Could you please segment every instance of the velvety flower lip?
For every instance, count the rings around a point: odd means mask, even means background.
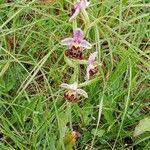
[[[69,20],[70,21],[72,21],[75,17],[76,19],[76,17],[80,12],[81,11],[89,6],[90,2],[86,0],[81,0],[75,4],[74,7],[74,11],[72,15]]]
[[[88,94],[82,89],[78,88],[78,85],[76,81],[75,83],[71,84],[62,83],[61,86],[63,88],[69,90],[71,90],[77,94],[84,96],[86,98],[88,98]]]
[[[82,30],[80,28],[76,28],[78,29],[75,29],[73,33],[73,37],[66,38],[63,40],[61,42],[62,45],[66,45],[70,47],[71,49],[72,46],[86,48],[87,49],[91,49],[92,47],[92,46],[89,42],[84,39],[84,35]]]
[[[88,81],[91,75],[92,72],[92,75],[96,73],[97,73],[97,64],[95,59],[96,59],[98,53],[97,52],[93,52],[95,53],[90,54],[88,61],[87,72],[86,70],[87,74],[86,72],[87,79]]]

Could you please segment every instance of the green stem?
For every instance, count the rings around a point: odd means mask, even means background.
[[[73,29],[74,31],[77,27],[77,22],[76,17],[72,22]]]
[[[77,64],[75,69],[76,75],[76,82],[78,83],[79,70],[79,66]]]
[[[87,12],[84,8],[82,11],[83,16],[82,16],[85,23],[85,30],[84,28],[85,34],[90,24],[90,20]]]
[[[74,72],[71,78],[71,82],[70,80],[71,83],[78,82],[79,68],[78,64],[76,64],[74,68]]]
[[[70,102],[68,102],[67,105],[68,118],[71,130],[73,130],[72,125],[72,106]]]

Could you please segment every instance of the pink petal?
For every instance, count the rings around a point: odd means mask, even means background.
[[[92,46],[88,41],[84,40],[81,41],[81,46],[87,49],[91,49],[92,47]]]
[[[90,54],[88,61],[89,64],[93,64],[94,63],[97,56],[98,52],[93,52],[95,53]]]
[[[75,10],[71,17],[70,16],[69,22],[70,22],[74,19],[75,19],[78,14],[79,14],[80,10],[78,7],[76,8],[75,9]]]
[[[78,14],[79,14],[81,10],[87,8],[89,5],[91,3],[86,0],[81,0],[81,1],[76,3],[74,6],[75,11],[74,12],[69,20],[70,22],[75,18],[76,18]]]
[[[66,38],[60,42],[62,45],[72,45],[74,40],[73,38]]]
[[[83,40],[84,36],[83,31],[79,28],[78,28],[74,30],[73,36],[74,40],[79,42]]]

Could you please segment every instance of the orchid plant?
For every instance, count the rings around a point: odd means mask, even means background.
[[[89,6],[90,2],[87,0],[79,0],[74,4],[74,8],[72,14],[72,15],[69,20],[71,23],[72,21],[73,31],[73,35],[72,37],[68,37],[64,39],[61,42],[60,41],[61,45],[67,46],[67,50],[65,50],[64,57],[66,62],[70,67],[74,68],[74,72],[71,77],[71,81],[69,81],[73,84],[62,83],[60,86],[65,90],[64,95],[64,99],[68,101],[67,102],[71,102],[73,103],[78,102],[83,98],[88,98],[88,96],[87,92],[80,88],[92,83],[93,82],[98,80],[90,80],[90,78],[98,73],[98,63],[96,60],[98,53],[96,52],[90,54],[88,60],[84,58],[86,58],[84,54],[86,52],[83,50],[87,49],[91,49],[92,48],[92,44],[85,39],[85,37],[84,33],[87,29],[89,21],[88,22],[89,18],[88,15],[85,9]],[[78,85],[79,81],[78,75],[79,77],[79,72],[80,64],[84,64],[83,63],[85,60],[84,66],[85,64],[87,65],[86,70],[86,77],[87,81],[84,82],[79,84]],[[84,18],[85,25],[84,32],[79,27],[78,29],[76,19],[77,15],[81,12],[82,12]],[[81,137],[76,133],[78,132],[73,131],[70,137],[73,137],[74,141],[76,141],[77,137]],[[69,103],[68,108],[70,113],[68,114],[71,114],[70,103]]]

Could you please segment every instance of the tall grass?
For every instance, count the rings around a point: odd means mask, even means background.
[[[68,14],[71,9],[73,1],[67,0],[59,0],[45,1],[42,3],[38,0],[0,0],[0,149],[5,150],[12,150],[17,149],[26,150],[56,150],[58,145],[65,146],[62,138],[73,129],[78,130],[82,135],[76,143],[75,150],[79,149],[83,150],[87,149],[106,150],[112,149],[117,150],[131,149],[142,150],[148,150],[150,146],[150,138],[148,132],[138,137],[133,137],[134,128],[143,117],[149,114],[150,94],[150,5],[149,0],[122,0],[118,1],[112,0],[91,0],[91,4],[88,11],[91,22],[88,27],[86,36],[94,45],[93,49],[85,51],[88,54],[96,50],[99,54],[99,62],[101,63],[99,79],[91,85],[86,87],[86,91],[88,91],[89,98],[74,104],[66,102],[63,97],[63,92],[60,87],[61,82],[69,82],[73,70],[64,62],[63,55],[65,48],[59,44],[62,39],[72,34],[72,26],[68,21],[69,17]],[[79,17],[79,27],[85,26]],[[83,67],[81,71],[83,75],[85,71]],[[83,81],[80,73],[80,80]]]

